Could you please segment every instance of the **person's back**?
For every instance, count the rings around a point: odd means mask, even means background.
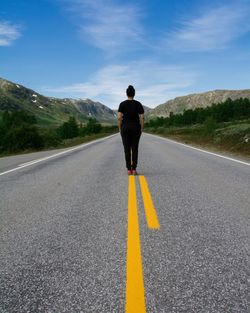
[[[122,127],[130,127],[141,128],[139,116],[139,114],[143,114],[144,112],[144,110],[142,105],[139,101],[132,99],[134,100],[126,100],[122,102],[121,103],[119,107],[119,112],[123,112]]]
[[[128,99],[120,103],[118,111],[118,123],[119,129],[121,134],[124,147],[126,166],[128,170],[128,174],[137,174],[136,170],[138,158],[138,149],[139,141],[143,127],[144,121],[144,109],[142,105],[139,101],[134,100],[135,91],[133,86],[128,86],[127,93]],[[132,152],[132,164],[131,161],[131,150]]]

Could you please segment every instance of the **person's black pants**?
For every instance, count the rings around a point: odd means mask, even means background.
[[[121,132],[122,140],[124,148],[126,164],[127,169],[130,170],[135,170],[137,166],[138,158],[138,150],[139,142],[141,134],[141,128],[137,127],[122,127]],[[132,161],[131,158],[131,152],[132,154]]]

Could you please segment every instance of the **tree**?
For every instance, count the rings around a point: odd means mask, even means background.
[[[215,119],[211,116],[208,116],[204,122],[204,134],[206,135],[210,135],[214,134],[216,127],[216,123]]]
[[[98,133],[102,130],[102,127],[100,123],[99,124],[95,118],[90,118],[88,121],[88,122],[85,127],[82,128],[81,136],[82,135],[88,135]]]
[[[58,131],[59,134],[62,139],[67,139],[77,137],[79,134],[79,128],[76,121],[75,117],[71,116],[72,117],[69,117],[68,121],[63,123],[59,128]]]
[[[3,146],[4,150],[11,151],[16,151],[33,148],[36,149],[43,147],[43,140],[38,131],[36,127],[25,124],[24,124],[17,127],[13,128],[10,129],[6,134],[3,141]]]
[[[36,149],[43,147],[43,139],[41,135],[40,135],[36,126],[36,120],[35,116],[31,115],[26,112],[22,110],[12,112],[4,111],[2,115],[2,120],[0,126],[1,137],[0,138],[0,147],[2,151],[16,151],[33,148]]]

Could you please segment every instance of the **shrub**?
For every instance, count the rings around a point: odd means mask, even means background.
[[[12,152],[27,149],[33,148],[37,149],[43,147],[43,139],[35,126],[27,125],[24,124],[19,126],[9,129],[6,133],[2,141],[2,147],[4,151]]]

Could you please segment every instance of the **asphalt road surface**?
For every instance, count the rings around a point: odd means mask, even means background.
[[[201,151],[154,136],[143,134],[140,142],[138,171],[143,177],[127,177],[121,139],[119,134],[72,150],[66,148],[54,157],[32,162],[59,152],[52,151],[23,156],[17,156],[0,159],[0,313],[52,313],[118,312],[134,313],[149,312],[246,313],[250,313],[250,165],[246,162],[238,162]],[[150,227],[150,219],[154,225],[154,213],[158,225]],[[146,185],[140,185],[142,178]],[[146,213],[147,207],[152,212]]]

